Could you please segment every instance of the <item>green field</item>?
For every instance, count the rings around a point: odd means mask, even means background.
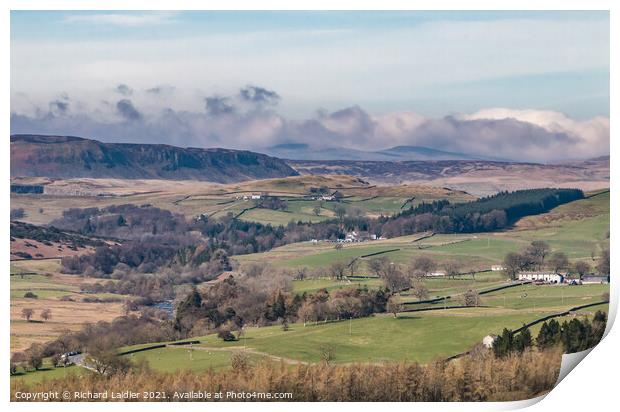
[[[258,351],[301,361],[316,362],[321,361],[321,347],[327,344],[333,347],[336,362],[372,362],[409,360],[423,362],[427,362],[435,358],[449,356],[465,351],[491,333],[499,333],[505,327],[514,328],[542,316],[542,312],[508,311],[498,314],[491,310],[480,308],[472,308],[465,311],[447,310],[445,314],[430,313],[402,314],[396,319],[389,315],[379,315],[372,317],[314,325],[293,324],[287,332],[276,326],[247,329],[245,342],[248,348]],[[237,347],[244,342],[224,342],[211,335],[200,339],[204,347]]]
[[[116,299],[125,299],[126,296],[110,293],[88,293],[82,292],[77,284],[72,284],[62,283],[50,276],[35,274],[22,274],[12,275],[10,285],[11,295],[11,299],[16,299],[23,298],[25,293],[30,292],[34,293],[38,298],[45,299],[58,299],[64,296],[70,296],[74,299],[79,300],[83,298]],[[35,303],[37,299],[32,299]]]
[[[192,352],[192,361],[187,347],[179,348],[168,347],[140,352],[133,355],[132,360],[145,359],[154,370],[171,371],[180,369],[205,370],[211,368],[217,369],[230,366],[230,355],[232,350],[243,350],[245,344],[247,352],[257,359],[262,355],[276,359],[282,358],[285,362],[320,362],[323,348],[327,345],[332,348],[335,362],[357,362],[410,361],[427,362],[439,357],[450,356],[467,350],[489,333],[499,333],[505,327],[516,328],[527,322],[543,316],[544,312],[508,310],[497,313],[485,308],[471,308],[464,310],[452,310],[411,314],[400,314],[397,319],[389,314],[343,321],[304,325],[300,323],[291,324],[287,332],[279,326],[245,328],[245,336],[240,341],[225,342],[213,335],[198,338],[201,343]]]
[[[366,287],[370,289],[382,286],[382,282],[378,278],[360,279],[355,279],[339,281],[334,279],[326,278],[322,278],[316,279],[293,280],[293,292],[302,294],[303,292],[311,293],[321,289],[325,289],[330,290],[346,288],[362,288]]]
[[[585,285],[579,286],[557,285],[524,285],[524,286],[506,289],[488,294],[482,296],[482,304],[484,305],[516,309],[556,309],[560,310],[569,307],[574,307],[602,301],[602,295],[609,292],[609,285]]]
[[[11,299],[22,298],[26,292],[32,292],[39,298],[58,298],[62,296],[69,295],[80,292],[79,287],[74,285],[60,285],[51,278],[43,275],[15,275],[11,276],[10,289],[11,287]]]
[[[196,338],[201,341],[191,353],[193,360],[187,347],[165,348],[141,352],[134,355],[134,359],[145,358],[155,370],[170,371],[178,369],[204,370],[211,368],[224,368],[230,366],[230,355],[232,350],[245,350],[255,359],[265,357],[290,363],[301,362],[320,362],[326,346],[333,352],[333,360],[340,363],[357,362],[414,361],[425,363],[437,358],[450,356],[466,351],[488,334],[499,334],[504,328],[515,329],[529,322],[560,310],[550,306],[537,308],[522,307],[510,308],[494,308],[478,307],[398,314],[398,318],[385,314],[364,318],[306,325],[299,323],[291,324],[289,330],[285,331],[279,326],[245,328],[245,336],[234,342],[225,342],[213,335]],[[572,294],[572,300],[601,292],[603,288],[588,287],[582,292]],[[582,310],[578,316],[592,316],[596,310],[608,311],[608,306],[604,304]],[[517,291],[507,300],[517,302],[521,291]],[[530,328],[535,338],[540,327],[540,323]],[[570,320],[572,316],[558,317],[558,321]],[[562,310],[568,309],[573,302],[568,300]],[[536,287],[531,287],[530,293],[536,293]]]
[[[246,255],[236,256],[237,261],[273,261],[273,266],[284,267],[306,267],[313,268],[329,266],[333,262],[348,262],[352,259],[371,254],[382,252],[387,252],[380,255],[386,257],[395,263],[409,263],[415,256],[428,255],[440,263],[450,260],[457,259],[464,265],[481,269],[489,269],[492,264],[501,262],[505,254],[511,251],[516,251],[527,245],[527,241],[520,239],[509,239],[491,234],[477,235],[437,235],[429,239],[414,243],[407,237],[347,244],[340,250],[336,250],[333,243],[321,242],[317,245],[306,242],[274,249],[268,252]],[[368,274],[365,268],[361,268],[360,274]]]
[[[18,380],[23,380],[26,384],[30,384],[42,381],[47,379],[49,380],[63,378],[73,375],[81,375],[90,372],[82,367],[80,367],[73,365],[65,367],[54,368],[48,360],[46,360],[42,369],[36,371],[32,370],[27,371],[22,368],[18,368],[18,374],[10,376],[11,381]]]
[[[479,290],[480,291],[505,284],[507,283],[507,279],[502,272],[484,272],[473,275],[459,276],[454,279],[442,278],[426,278],[423,281],[428,289],[430,298],[458,294],[471,289]],[[353,278],[345,280],[339,280],[328,278],[309,278],[302,280],[293,280],[293,292],[298,293],[306,292],[311,293],[321,289],[332,290],[346,288],[363,288],[374,289],[385,286],[379,278],[370,277],[365,279]],[[410,296],[411,292],[403,292],[402,295],[406,298]],[[412,296],[410,300],[415,300]]]
[[[369,198],[363,198],[357,197],[346,199],[345,204],[349,207],[354,208],[358,208],[368,214],[375,215],[382,215],[389,216],[402,210],[401,208],[406,201],[410,199],[403,197],[381,196],[383,197]],[[406,207],[407,209],[411,203],[408,203]]]
[[[146,360],[151,368],[156,371],[171,372],[178,370],[191,370],[195,371],[211,369],[220,369],[230,367],[230,363],[231,351],[209,351],[197,349],[192,349],[185,347],[169,347],[150,350],[124,356],[134,362],[136,362],[142,359]]]
[[[285,211],[279,211],[268,209],[252,209],[241,215],[240,219],[250,221],[254,221],[275,226],[280,226],[278,225],[286,226],[290,221],[299,222],[297,221],[316,223],[332,218],[332,215],[327,215],[325,210],[322,210],[322,214],[318,216],[313,214],[311,210],[304,212],[301,211],[295,212],[287,210]]]

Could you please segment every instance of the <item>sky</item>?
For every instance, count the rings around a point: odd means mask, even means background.
[[[111,142],[165,143],[188,147],[225,147],[257,150],[282,143],[300,142],[319,147],[336,145],[370,151],[397,145],[414,145],[540,162],[598,156],[609,154],[609,16],[607,12],[118,12],[52,12],[12,11],[11,16],[11,132],[75,135]]]

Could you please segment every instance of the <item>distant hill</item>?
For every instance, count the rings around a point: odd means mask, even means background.
[[[609,171],[610,165],[609,156],[581,161],[567,162],[563,164],[545,164],[475,160],[400,161],[347,161],[343,160],[315,161],[307,160],[303,161],[291,160],[288,163],[303,175],[341,174],[358,177],[373,184],[393,185],[408,184],[423,184],[463,191],[480,196],[493,194],[499,191],[550,187],[557,188],[579,188],[586,191],[609,188],[610,175]]]
[[[69,136],[19,135],[12,135],[11,140],[11,176],[41,176],[61,178],[87,177],[98,178],[199,180],[226,183],[257,179],[293,176],[299,174],[282,160],[255,152],[215,148],[211,149],[185,148],[159,144],[144,144],[104,143],[99,141]]]
[[[280,158],[292,160],[322,160],[329,161],[333,160],[366,161],[401,161],[454,160],[491,160],[500,161],[506,159],[493,158],[485,156],[445,151],[426,147],[416,146],[398,146],[376,151],[367,151],[341,147],[337,146],[316,148],[304,143],[296,143],[286,143],[266,148],[264,152]]]

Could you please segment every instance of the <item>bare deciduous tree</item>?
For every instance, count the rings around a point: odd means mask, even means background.
[[[609,249],[605,249],[602,253],[600,260],[600,261],[597,265],[597,270],[600,274],[605,275],[609,275],[610,273],[610,251]]]
[[[590,269],[590,265],[587,262],[583,261],[577,261],[574,265],[574,269],[577,274],[578,274],[580,279],[585,275],[589,273]]]
[[[463,295],[463,302],[464,306],[472,307],[476,307],[480,305],[480,297],[478,291],[474,290],[467,290]]]
[[[386,309],[388,312],[393,314],[396,319],[398,317],[398,313],[402,311],[403,309],[403,305],[402,300],[399,295],[394,295],[389,298],[389,299],[387,303],[387,307]]]
[[[448,261],[445,265],[446,276],[450,278],[454,278],[458,275],[459,275],[461,270],[461,266],[460,263],[454,260],[450,260],[452,261]]]
[[[385,257],[380,257],[378,258],[374,258],[369,260],[367,264],[370,271],[378,277],[380,277],[381,273],[389,264],[389,260]]]
[[[347,269],[347,264],[343,262],[338,261],[333,263],[329,266],[329,273],[331,277],[335,279],[340,280],[345,276],[345,273]]]
[[[357,258],[353,258],[348,264],[348,268],[349,274],[350,276],[354,276],[358,269],[359,269],[360,263],[359,259]]]
[[[43,310],[40,315],[43,320],[46,321],[52,319],[52,312],[50,308]]]
[[[33,316],[34,314],[34,310],[30,308],[23,308],[21,312],[21,316],[27,321],[29,322]]]
[[[546,258],[549,254],[551,250],[550,246],[545,241],[535,240],[524,250],[523,254],[535,265],[540,269],[544,264]]]
[[[415,280],[412,284],[412,288],[414,296],[418,298],[420,301],[428,298],[429,295],[428,290],[426,286],[423,281],[419,280]]]
[[[418,271],[424,274],[424,276],[428,276],[436,267],[435,261],[430,258],[426,256],[420,256],[413,259],[411,266],[414,271]]]
[[[388,264],[381,273],[381,277],[386,287],[391,293],[395,293],[407,289],[411,286],[411,282],[408,276],[404,274],[398,265],[392,264]]]
[[[549,259],[549,264],[555,273],[559,273],[562,269],[566,269],[568,267],[569,263],[568,259],[565,253],[561,252],[555,252]]]
[[[321,357],[324,362],[328,364],[335,358],[335,350],[332,344],[322,344],[319,349],[320,349]]]

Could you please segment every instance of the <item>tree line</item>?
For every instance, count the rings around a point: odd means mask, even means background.
[[[175,316],[175,329],[183,336],[196,336],[217,332],[224,340],[234,340],[240,337],[245,325],[258,326],[281,324],[285,329],[290,322],[315,322],[363,317],[376,313],[385,312],[390,294],[386,289],[370,290],[364,287],[358,288],[347,288],[330,291],[322,289],[312,293],[293,293],[290,284],[290,277],[267,270],[257,275],[245,276],[237,279],[232,276],[202,291],[195,288],[177,302]]]
[[[505,255],[503,262],[504,271],[512,280],[516,279],[520,271],[546,269],[558,274],[562,271],[569,270],[578,275],[579,279],[588,274],[594,269],[601,275],[610,275],[610,253],[609,249],[604,249],[594,268],[585,260],[576,261],[571,265],[567,255],[561,251],[552,252],[550,245],[547,242],[536,240],[518,252],[511,252]],[[591,257],[594,261],[594,252]]]
[[[375,364],[366,363],[341,364],[324,361],[320,363],[291,365],[267,360],[252,362],[241,351],[232,355],[231,368],[221,370],[191,371],[187,370],[170,373],[155,372],[145,363],[122,366],[115,364],[104,374],[93,373],[80,376],[69,373],[67,378],[28,383],[20,379],[11,381],[12,401],[20,401],[15,396],[15,392],[40,392],[55,391],[60,387],[71,392],[119,392],[130,390],[135,392],[164,391],[172,397],[152,401],[183,401],[171,396],[175,392],[265,392],[292,393],[292,398],[287,401],[358,401],[411,402],[426,401],[431,402],[454,401],[510,401],[528,399],[545,394],[554,387],[560,370],[561,352],[552,350],[530,351],[498,358],[478,346],[467,355],[454,361],[437,360],[424,365],[414,362],[399,362]]]
[[[521,353],[535,345],[539,350],[546,350],[560,345],[565,353],[572,353],[582,351],[594,347],[603,337],[606,328],[607,316],[605,312],[597,311],[591,322],[587,317],[582,320],[576,317],[561,324],[555,319],[543,323],[536,339],[532,339],[531,331],[527,327],[516,334],[505,328],[502,333],[494,340],[493,350],[496,357],[504,357],[516,352]]]
[[[409,208],[394,216],[380,218],[383,224],[383,233],[390,237],[407,235],[418,232],[431,231],[438,233],[465,233],[494,231],[508,227],[522,217],[544,213],[559,205],[584,198],[583,191],[576,189],[529,189],[510,192],[505,191],[494,195],[463,203],[452,204],[446,200],[440,200],[429,203],[423,203]]]

